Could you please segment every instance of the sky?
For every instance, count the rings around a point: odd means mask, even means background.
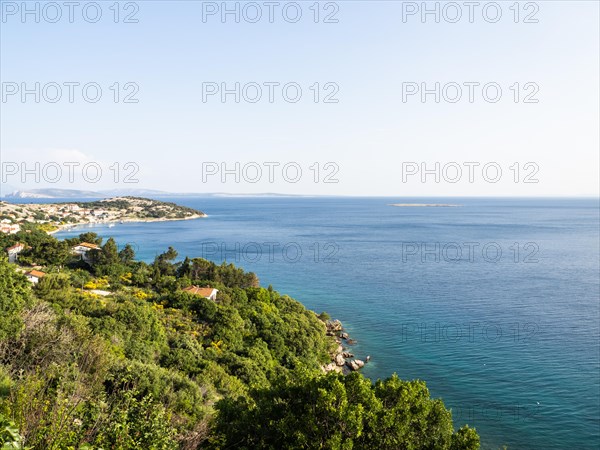
[[[2,195],[14,189],[53,188],[95,190],[123,188],[206,193],[210,192],[382,196],[599,196],[599,54],[599,3],[594,1],[480,2],[475,7],[466,2],[344,1],[332,2],[209,2],[193,1],[79,2],[73,7],[64,2],[2,2],[0,26],[0,158],[2,165]]]

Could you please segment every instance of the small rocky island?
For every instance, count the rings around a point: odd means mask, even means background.
[[[338,346],[332,354],[332,362],[322,367],[324,372],[336,372],[346,374],[350,373],[352,371],[356,371],[364,367],[365,363],[369,361],[370,356],[367,356],[365,361],[359,359],[355,359],[355,355],[342,345],[344,343],[347,345],[353,345],[357,342],[349,336],[347,332],[345,332],[342,323],[338,320],[328,320],[326,323],[327,335],[334,337]]]
[[[43,225],[46,230],[51,232],[77,225],[128,222],[186,220],[206,217],[206,213],[187,207],[178,205],[174,203],[139,197],[125,196],[87,202],[37,203],[24,204],[0,202],[0,220],[17,226],[21,223],[34,223]]]

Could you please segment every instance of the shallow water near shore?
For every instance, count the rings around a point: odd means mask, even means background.
[[[343,322],[352,337],[359,342],[350,349],[358,358],[373,357],[362,372],[375,379],[396,373],[403,379],[425,379],[433,397],[441,397],[453,413],[455,424],[475,425],[482,438],[482,449],[494,449],[506,444],[511,449],[596,449],[600,440],[599,281],[599,199],[498,199],[452,198],[453,208],[403,208],[389,206],[393,203],[441,204],[444,198],[193,198],[167,199],[208,213],[208,218],[186,221],[84,226],[55,234],[60,239],[93,230],[104,237],[114,236],[120,246],[132,243],[139,258],[149,262],[171,245],[183,256],[231,262],[257,274],[263,286],[271,285],[318,312],[326,311]]]

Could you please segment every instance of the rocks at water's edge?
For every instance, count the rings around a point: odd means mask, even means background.
[[[331,336],[335,335],[337,332],[341,332],[343,328],[342,324],[339,320],[335,319],[337,320],[328,320],[326,323],[327,330],[327,334]]]
[[[356,359],[356,360],[347,361],[346,364],[352,371],[356,371],[363,367],[364,367],[365,363],[361,360]]]
[[[350,338],[349,334],[344,331],[342,323],[338,319],[334,320],[328,320],[326,323],[326,334],[329,336],[335,337],[335,342],[339,344],[334,353],[331,356],[333,361],[322,367],[322,370],[327,373],[333,371],[346,374],[360,369],[365,366],[365,361],[358,359],[348,360],[346,359],[354,358],[354,354],[346,351],[342,345],[342,340],[344,340],[347,345],[354,345],[356,341]],[[366,361],[370,361],[370,356],[367,356]]]
[[[335,372],[341,373],[342,371],[342,367],[337,365],[335,362],[332,362],[322,367],[323,371],[326,373],[334,371]]]

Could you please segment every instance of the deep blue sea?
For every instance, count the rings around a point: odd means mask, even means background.
[[[425,379],[433,397],[441,397],[453,413],[455,423],[475,426],[482,437],[482,449],[496,449],[506,444],[510,449],[598,449],[600,444],[600,279],[599,199],[508,199],[458,198],[448,199],[370,198],[205,198],[167,199],[207,212],[208,218],[191,221],[106,225],[83,229],[114,237],[120,245],[134,243],[139,258],[149,261],[172,245],[183,255],[232,262],[256,273],[264,286],[271,284],[317,312],[324,311],[341,320],[357,342],[352,351],[359,357],[372,356],[363,373],[375,379],[396,373],[403,379]],[[458,203],[458,207],[389,207],[389,203]],[[81,228],[56,235],[60,238],[82,233]]]

